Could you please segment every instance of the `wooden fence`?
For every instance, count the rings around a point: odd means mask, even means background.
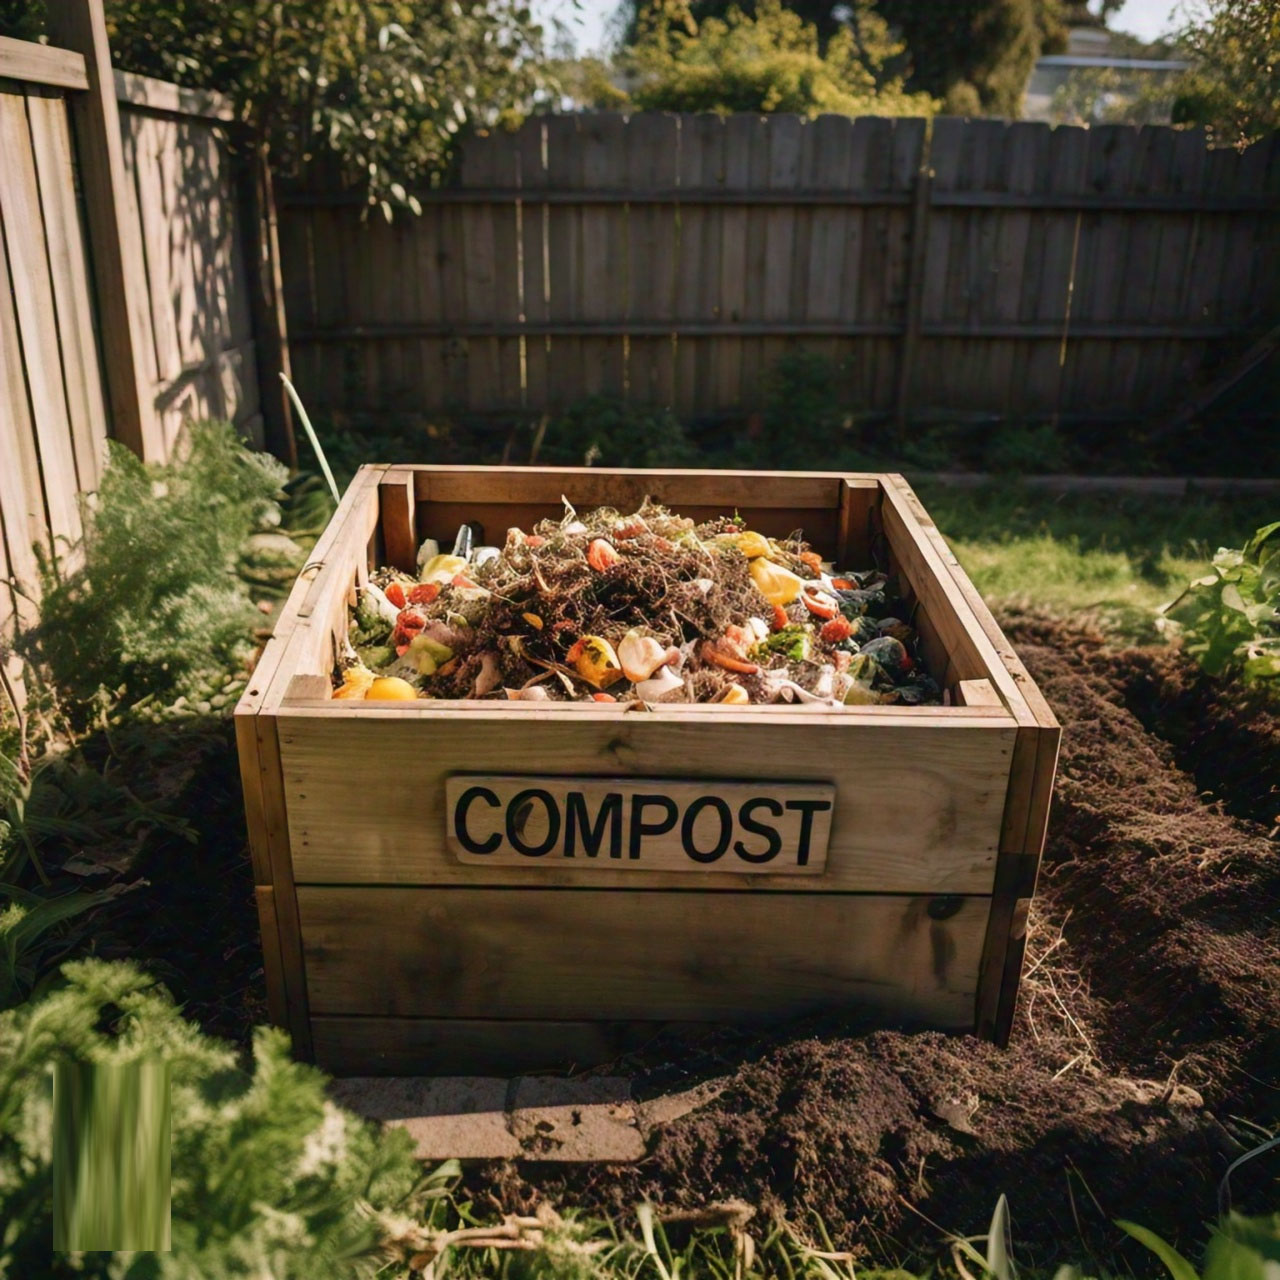
[[[231,108],[221,99],[111,70],[100,0],[63,0],[49,11],[57,47],[0,39],[0,644],[12,617],[30,615],[38,547],[64,552],[80,532],[80,495],[97,487],[109,435],[123,441],[148,461],[167,459],[184,418],[227,417],[258,443],[268,436],[260,402],[255,331],[269,334],[267,368],[278,367],[279,355],[264,263],[263,216],[254,181],[233,163]]]
[[[544,118],[466,144],[456,184],[420,194],[425,212],[386,223],[334,189],[292,191],[282,212],[281,239],[293,364],[309,402],[334,411],[541,411],[595,392],[615,393],[701,415],[755,408],[762,400],[761,375],[785,352],[800,347],[827,355],[839,366],[850,408],[899,417],[972,411],[1015,417],[1126,418],[1164,411],[1252,331],[1280,319],[1280,145],[1274,137],[1243,152],[1208,149],[1202,133],[1162,127],[1105,126],[1088,129],[986,120],[860,118],[600,114]]]

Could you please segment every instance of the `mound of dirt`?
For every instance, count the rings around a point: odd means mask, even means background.
[[[470,1172],[471,1190],[510,1209],[548,1197],[585,1209],[630,1210],[640,1199],[684,1207],[737,1196],[801,1225],[816,1212],[844,1245],[917,1261],[936,1255],[941,1229],[981,1232],[999,1193],[1009,1195],[1019,1259],[1042,1266],[1119,1248],[1116,1217],[1139,1219],[1194,1254],[1216,1206],[1216,1187],[1230,1161],[1258,1142],[1257,1131],[1236,1117],[1274,1118],[1280,1095],[1280,849],[1273,837],[1272,800],[1280,775],[1280,721],[1258,706],[1232,702],[1168,650],[1109,651],[1097,635],[1032,618],[1008,619],[1009,634],[1064,726],[1058,785],[1017,1024],[1007,1052],[967,1037],[860,1030],[828,1021],[781,1028],[765,1038],[725,1032],[696,1041],[666,1042],[620,1065],[635,1076],[639,1094],[710,1076],[725,1078],[716,1100],[657,1131],[646,1161],[627,1167],[482,1166]],[[1231,1181],[1236,1206],[1262,1208],[1275,1175],[1257,1167]],[[1152,1273],[1150,1256],[1124,1249],[1116,1261]]]

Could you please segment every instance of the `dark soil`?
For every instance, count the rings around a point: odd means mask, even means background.
[[[657,1131],[647,1159],[632,1167],[491,1164],[471,1171],[470,1184],[482,1204],[497,1199],[509,1210],[548,1197],[579,1208],[629,1212],[643,1197],[672,1207],[737,1197],[803,1225],[816,1212],[841,1244],[916,1261],[936,1256],[941,1229],[981,1233],[1001,1191],[1010,1198],[1017,1257],[1040,1266],[1091,1255],[1153,1275],[1156,1263],[1135,1246],[1122,1246],[1114,1218],[1139,1220],[1195,1256],[1227,1165],[1280,1120],[1280,845],[1275,838],[1280,761],[1280,719],[1219,689],[1166,649],[1108,650],[1098,636],[1032,618],[1008,619],[1009,634],[1064,726],[1062,755],[1030,951],[1012,1045],[1006,1052],[972,1039],[812,1023],[780,1029],[766,1038],[726,1032],[690,1042],[661,1044],[610,1069],[631,1073],[640,1096],[710,1077],[727,1078],[717,1100]],[[1279,1158],[1261,1157],[1231,1179],[1235,1207],[1260,1211],[1280,1203]]]

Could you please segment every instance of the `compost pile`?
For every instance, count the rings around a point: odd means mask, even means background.
[[[648,501],[630,515],[602,507],[580,517],[566,500],[563,519],[542,521],[530,532],[510,528],[503,547],[473,547],[465,525],[451,555],[429,540],[419,554],[417,577],[384,567],[362,588],[352,613],[348,651],[335,673],[335,697],[353,699],[410,698],[617,703],[627,705],[662,703],[792,704],[827,709],[856,704],[924,704],[941,702],[941,690],[919,662],[917,636],[883,572],[836,570],[796,533],[785,539],[769,539],[729,516],[698,524]]]

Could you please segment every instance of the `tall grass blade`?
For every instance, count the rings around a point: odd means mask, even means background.
[[[1007,1197],[1002,1193],[998,1198],[989,1229],[985,1264],[987,1272],[998,1280],[1016,1280],[1016,1274],[1009,1247],[1010,1234],[1009,1213]]]
[[[1198,1274],[1194,1266],[1171,1245],[1153,1231],[1147,1228],[1125,1220],[1117,1220],[1116,1225],[1155,1254],[1164,1264],[1170,1273],[1172,1280],[1199,1280]]]
[[[335,503],[340,503],[341,498],[339,490],[320,442],[298,393],[289,378],[281,371],[280,377],[292,402],[298,413],[301,422],[322,469]]]

